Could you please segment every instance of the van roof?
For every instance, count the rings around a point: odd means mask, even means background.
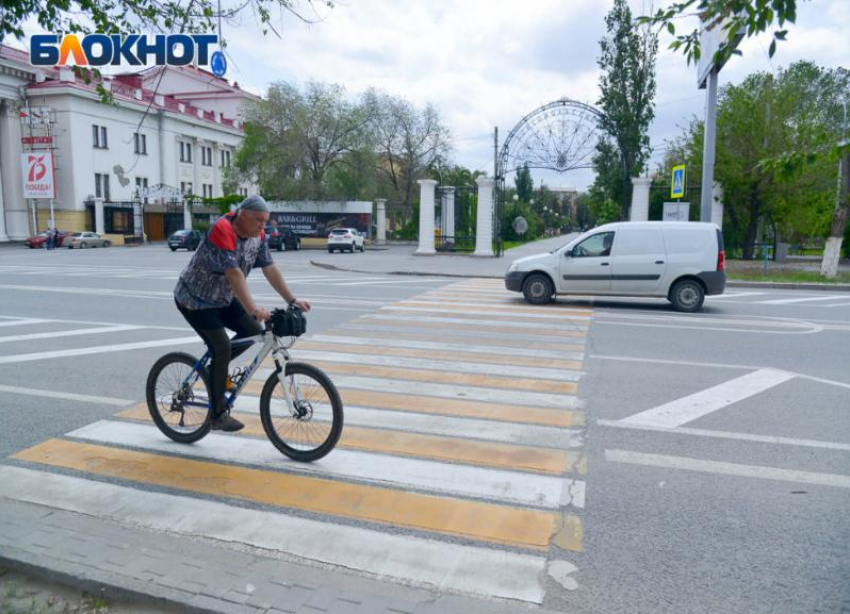
[[[654,221],[648,221],[634,222],[629,221],[625,222],[614,222],[602,225],[592,229],[596,231],[603,230],[613,230],[625,228],[666,228],[689,229],[707,229],[718,230],[718,226],[710,222],[676,222]]]

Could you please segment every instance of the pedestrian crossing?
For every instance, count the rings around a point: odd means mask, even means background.
[[[234,413],[247,427],[236,435],[212,433],[192,446],[169,441],[152,425],[144,402],[129,403],[111,416],[13,454],[0,468],[0,496],[94,516],[139,527],[266,549],[280,554],[443,591],[540,603],[545,599],[548,570],[566,564],[583,549],[586,490],[585,419],[581,394],[586,336],[593,319],[593,310],[554,305],[532,310],[497,280],[467,279],[387,305],[318,334],[305,336],[292,348],[293,359],[317,365],[335,382],[345,405],[345,430],[335,451],[314,464],[298,464],[279,454],[266,439],[260,421],[258,396],[273,365],[266,363],[238,400]]]

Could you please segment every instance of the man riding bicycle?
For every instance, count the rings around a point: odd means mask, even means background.
[[[243,423],[229,415],[225,400],[225,389],[229,362],[248,348],[239,348],[233,352],[226,328],[236,332],[235,339],[253,336],[261,333],[263,329],[260,324],[270,317],[270,311],[256,305],[248,288],[246,279],[252,268],[260,268],[270,284],[286,302],[308,312],[311,308],[309,301],[296,299],[272,259],[263,230],[269,219],[269,207],[262,197],[255,195],[246,198],[234,213],[226,215],[216,223],[181,274],[174,291],[174,297],[179,311],[204,341],[212,353],[210,390],[211,404],[211,429],[232,432],[240,430],[244,427]]]

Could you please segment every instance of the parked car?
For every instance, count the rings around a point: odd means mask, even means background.
[[[351,228],[337,228],[330,231],[328,238],[327,247],[329,254],[337,250],[346,250],[353,253],[356,250],[363,252],[365,251],[364,237],[357,229]]]
[[[548,253],[526,257],[513,262],[506,271],[505,284],[509,291],[522,292],[528,303],[546,304],[557,294],[608,296],[639,296],[667,298],[678,311],[695,312],[701,309],[706,295],[723,294],[725,287],[725,255],[722,235],[716,224],[695,222],[618,222],[597,227],[581,235],[560,248]]]
[[[107,247],[111,246],[111,241],[102,237],[99,233],[86,231],[88,232],[82,232],[74,233],[64,239],[63,245],[70,249],[77,248],[86,248]]]
[[[47,232],[42,232],[27,239],[24,243],[30,248],[45,248],[46,246]],[[58,231],[55,247],[61,247],[65,238],[71,234],[71,233],[64,231]]]
[[[184,248],[188,251],[196,250],[203,240],[204,234],[197,230],[178,230],[168,238],[168,245],[172,252],[180,248]]]
[[[265,231],[269,248],[279,251],[288,250],[296,251],[301,249],[301,240],[299,236],[288,227],[266,226]]]

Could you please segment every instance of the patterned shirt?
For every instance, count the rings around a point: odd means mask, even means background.
[[[260,268],[274,264],[262,231],[260,237],[243,239],[238,236],[233,227],[234,214],[228,214],[217,222],[197,250],[190,262],[182,272],[174,291],[175,300],[186,308],[194,310],[198,309],[221,308],[228,306],[234,299],[232,287],[225,277],[225,273],[228,269],[237,268],[247,277],[252,268]]]

